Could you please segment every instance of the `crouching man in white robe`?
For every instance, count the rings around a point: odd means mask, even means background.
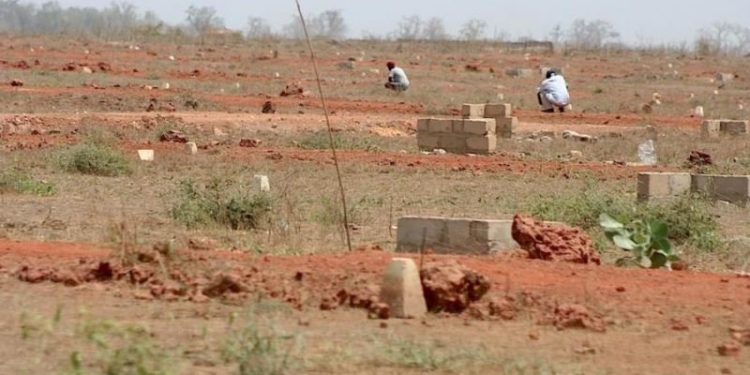
[[[409,87],[411,85],[405,72],[402,68],[397,67],[394,62],[388,62],[387,67],[389,70],[388,81],[385,85],[386,88],[396,91],[406,91]]]
[[[551,70],[546,73],[546,78],[538,89],[538,100],[543,112],[554,113],[556,108],[561,112],[565,112],[565,107],[570,105],[570,97],[566,81],[562,75],[558,75],[555,71]]]

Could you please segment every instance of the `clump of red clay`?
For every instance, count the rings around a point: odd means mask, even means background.
[[[545,260],[588,264],[592,263],[597,265],[601,263],[599,255],[593,245],[591,238],[579,228],[573,228],[562,225],[551,225],[538,222],[531,218],[515,215],[512,229],[512,235],[514,239],[528,254],[529,258]]]
[[[460,313],[467,309],[472,303],[480,300],[490,290],[490,279],[460,264],[451,262],[452,263],[436,263],[425,266],[421,272],[421,278],[428,310],[435,312]]]
[[[570,328],[582,329],[586,329],[598,332],[606,332],[606,324],[602,318],[592,313],[584,306],[576,304],[563,304],[556,307],[552,313],[550,319],[552,323],[557,329],[562,330]]]

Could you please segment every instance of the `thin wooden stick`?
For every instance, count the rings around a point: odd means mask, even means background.
[[[315,54],[303,14],[299,0],[295,0],[300,18],[302,24],[310,54],[316,79],[318,89],[323,109],[328,131],[330,146],[336,171],[340,192],[343,211],[344,225],[348,249],[351,253],[352,249],[348,219],[348,214],[345,191],[341,174],[331,125],[325,97],[323,91]]]

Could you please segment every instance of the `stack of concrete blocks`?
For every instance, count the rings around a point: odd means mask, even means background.
[[[750,121],[744,120],[707,120],[703,122],[702,131],[702,136],[705,138],[717,138],[723,135],[738,136],[747,135],[750,131]]]
[[[689,193],[699,193],[704,195],[709,199],[725,201],[744,207],[750,202],[750,176],[712,175],[681,173],[639,173],[638,178],[638,201],[661,201],[671,199]]]
[[[423,247],[437,253],[488,254],[500,251],[514,250],[519,248],[518,244],[513,240],[511,232],[513,220],[485,220],[454,218],[407,216],[399,219],[397,234],[397,252],[419,252]]]
[[[518,119],[511,116],[511,104],[465,104],[462,108],[462,119],[419,119],[417,129],[418,148],[430,151],[436,149],[443,149],[450,153],[465,154],[469,153],[482,154],[488,154],[497,150],[497,137],[512,138],[513,130],[517,127]]]

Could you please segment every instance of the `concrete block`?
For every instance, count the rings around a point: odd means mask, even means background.
[[[389,306],[389,313],[390,317],[403,319],[420,318],[424,316],[427,312],[427,308],[418,268],[413,260],[406,258],[394,258],[385,269],[383,281],[381,288],[380,300]]]
[[[459,134],[464,133],[464,120],[454,120],[453,123],[453,133],[455,134]]]
[[[258,182],[259,190],[262,192],[269,192],[271,191],[269,177],[265,175],[254,175],[254,179]]]
[[[485,104],[462,104],[462,117],[466,119],[483,118],[485,117]]]
[[[719,82],[725,83],[733,81],[735,77],[735,75],[730,73],[717,73],[715,79]]]
[[[517,117],[495,117],[496,127],[496,133],[498,137],[505,138],[511,138],[514,132],[517,130],[519,122]]]
[[[659,200],[673,198],[681,195],[690,192],[691,188],[691,175],[688,173],[638,173],[637,197],[639,201]]]
[[[750,127],[749,128],[750,123],[749,121],[729,120],[720,120],[720,130],[722,134],[733,135],[733,136],[742,135],[748,134]]]
[[[452,153],[466,153],[466,136],[459,134],[442,134],[438,136],[438,147]]]
[[[701,133],[703,138],[719,138],[721,131],[721,122],[717,120],[708,120],[704,121],[701,129]]]
[[[745,207],[750,201],[750,176],[712,175],[692,175],[691,191],[704,194],[711,199],[725,201]]]
[[[489,104],[485,105],[484,115],[486,118],[507,117],[512,116],[512,105],[508,103],[503,104]]]
[[[487,135],[480,137],[471,137],[466,140],[466,146],[469,153],[476,153],[485,154],[495,152],[497,148],[497,137],[494,135]]]
[[[189,154],[193,155],[197,154],[198,150],[197,145],[195,142],[187,142],[185,147],[187,151]]]
[[[429,124],[429,131],[433,133],[452,133],[453,123],[453,119],[430,119]]]
[[[417,138],[418,148],[431,151],[439,147],[439,136],[424,132],[422,132],[417,134]]]
[[[154,150],[138,150],[139,159],[142,161],[153,161],[154,159]]]
[[[513,240],[511,232],[512,220],[493,220],[459,219],[432,217],[409,216],[400,218],[398,222],[397,247],[397,252],[418,252],[421,248],[424,234],[424,247],[438,253],[467,254],[488,254],[499,251],[513,250],[518,248],[518,244]]]
[[[430,131],[429,126],[431,119],[418,119],[417,124],[417,132],[428,132]]]
[[[461,120],[463,133],[474,135],[494,135],[496,130],[496,119],[472,119],[470,120]]]

